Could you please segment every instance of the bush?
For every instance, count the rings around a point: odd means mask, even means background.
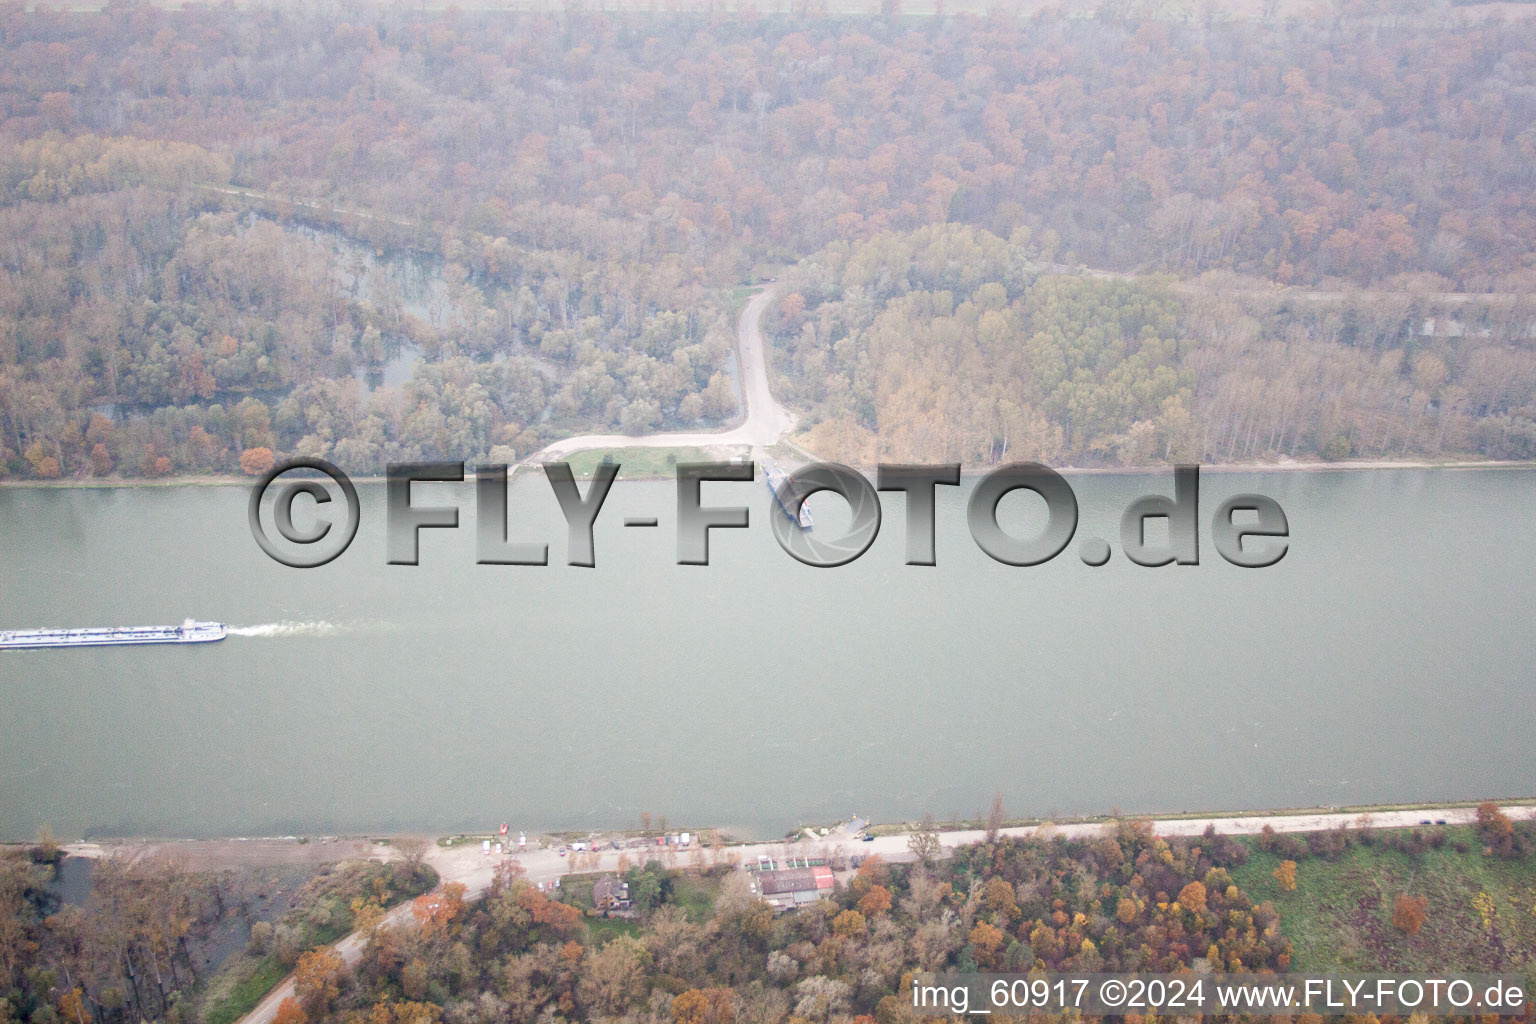
[[[273,943],[273,951],[281,964],[290,969],[295,966],[306,945],[302,931],[294,925],[281,924],[274,930]]]
[[[259,921],[252,925],[249,939],[248,948],[251,955],[258,957],[264,956],[272,947],[274,928],[269,922]]]

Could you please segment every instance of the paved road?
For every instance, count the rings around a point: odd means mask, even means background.
[[[775,295],[771,285],[753,297],[743,310],[738,323],[738,359],[745,414],[740,425],[721,431],[652,433],[643,435],[597,434],[582,435],[555,442],[531,456],[529,462],[557,461],[581,450],[632,447],[696,447],[731,445],[765,448],[777,443],[794,428],[796,418],[774,398],[768,380],[764,339],[761,330],[762,315]]]
[[[1201,835],[1209,825],[1224,834],[1258,834],[1267,825],[1282,833],[1321,831],[1341,826],[1383,828],[1412,827],[1427,819],[1465,825],[1475,820],[1475,806],[1430,810],[1388,811],[1363,816],[1358,813],[1323,813],[1153,820],[1153,831],[1162,837]],[[835,831],[829,840],[746,844],[724,848],[721,855],[739,864],[756,864],[761,856],[782,863],[794,857],[819,857],[835,852],[866,856],[877,853],[889,862],[911,861],[907,833],[879,837],[869,842],[841,839]],[[433,847],[426,859],[439,873],[444,883],[457,882],[465,886],[467,898],[479,896],[488,888],[504,855],[482,854],[478,846],[468,843],[454,848]],[[574,869],[571,860],[553,848],[508,855],[521,863],[530,881],[548,883]],[[1106,827],[1102,822],[1004,828],[1006,836],[1030,836],[1044,829],[1073,839],[1101,835]],[[586,854],[578,868],[583,871],[615,870],[622,854],[634,865],[653,853],[650,847]],[[281,1001],[293,995],[293,982],[290,975],[238,1024],[270,1024]],[[362,932],[353,932],[334,946],[349,965],[360,958],[367,938]],[[984,830],[944,832],[938,837],[945,852],[984,839]],[[657,848],[663,862],[687,867],[694,852]],[[409,903],[393,909],[385,918],[386,925],[399,925],[411,920]],[[1536,819],[1536,806],[1504,807],[1513,819]]]

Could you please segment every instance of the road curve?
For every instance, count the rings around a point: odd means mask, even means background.
[[[556,461],[582,450],[631,447],[699,447],[715,445],[742,445],[760,449],[776,444],[794,428],[796,418],[774,398],[768,380],[764,339],[761,330],[761,318],[775,295],[770,285],[753,297],[742,311],[738,324],[738,364],[742,395],[745,407],[743,420],[735,427],[713,432],[672,432],[637,435],[609,434],[580,435],[552,443],[529,457],[528,462]]]
[[[1150,822],[1156,836],[1197,836],[1212,826],[1221,834],[1253,835],[1268,826],[1281,833],[1317,832],[1342,827],[1399,828],[1416,826],[1428,818],[1462,826],[1475,821],[1476,808],[1472,806],[1368,813],[1348,812],[1163,819]],[[444,882],[464,885],[467,899],[482,895],[493,880],[497,863],[514,856],[530,881],[547,883],[572,870],[570,861],[552,848],[507,856],[483,854],[477,844],[468,843],[448,849],[434,845],[426,858]],[[850,840],[757,843],[726,847],[722,853],[741,865],[755,864],[761,856],[780,861],[792,856],[818,856],[838,852],[863,855],[878,854],[887,861],[898,862],[913,860],[908,844],[911,833],[898,833],[863,842]],[[1024,837],[1047,832],[1071,838],[1089,838],[1104,834],[1105,822],[1013,827],[1000,830],[1007,837]],[[270,1024],[283,1000],[295,994],[291,974],[236,1024]],[[631,848],[592,855],[580,866],[582,871],[614,871],[621,856],[636,864],[650,852],[644,848]],[[349,966],[361,958],[368,936],[357,930],[333,946]],[[942,853],[985,839],[984,830],[939,832]],[[401,926],[411,921],[410,903],[391,909],[380,926]],[[657,849],[664,861],[675,858],[677,867],[687,866],[692,855],[670,847]],[[1536,806],[1505,806],[1510,817],[1522,820],[1536,819]]]

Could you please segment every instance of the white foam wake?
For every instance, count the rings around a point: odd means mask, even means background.
[[[247,626],[231,627],[227,630],[229,636],[268,638],[275,638],[295,636],[319,636],[332,635],[341,631],[343,627],[337,624],[325,621],[284,621]]]

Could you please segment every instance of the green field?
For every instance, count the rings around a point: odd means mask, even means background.
[[[577,477],[591,477],[599,463],[609,458],[621,466],[619,479],[674,478],[677,463],[719,461],[720,457],[698,447],[662,448],[632,447],[620,449],[583,451],[573,454],[566,460]],[[748,450],[742,445],[742,455]]]
[[[586,923],[588,934],[596,945],[601,946],[615,938],[625,935],[632,936],[640,936],[644,934],[644,927],[636,921],[622,918],[589,918]]]
[[[1281,858],[1258,850],[1256,838],[1247,840],[1253,853],[1249,862],[1231,872],[1237,882],[1254,900],[1271,900],[1280,915],[1282,932],[1294,942],[1292,970],[1427,973],[1452,970],[1536,971],[1531,951],[1536,949],[1536,860],[1506,861],[1483,855],[1481,844],[1470,827],[1424,828],[1423,833],[1444,832],[1446,844],[1416,856],[1384,847],[1383,840],[1407,831],[1375,833],[1373,844],[1353,843],[1334,861],[1312,856],[1297,862],[1297,889],[1284,893],[1272,875]],[[1394,901],[1400,893],[1428,897],[1427,915],[1419,934],[1410,937],[1392,925]]]

